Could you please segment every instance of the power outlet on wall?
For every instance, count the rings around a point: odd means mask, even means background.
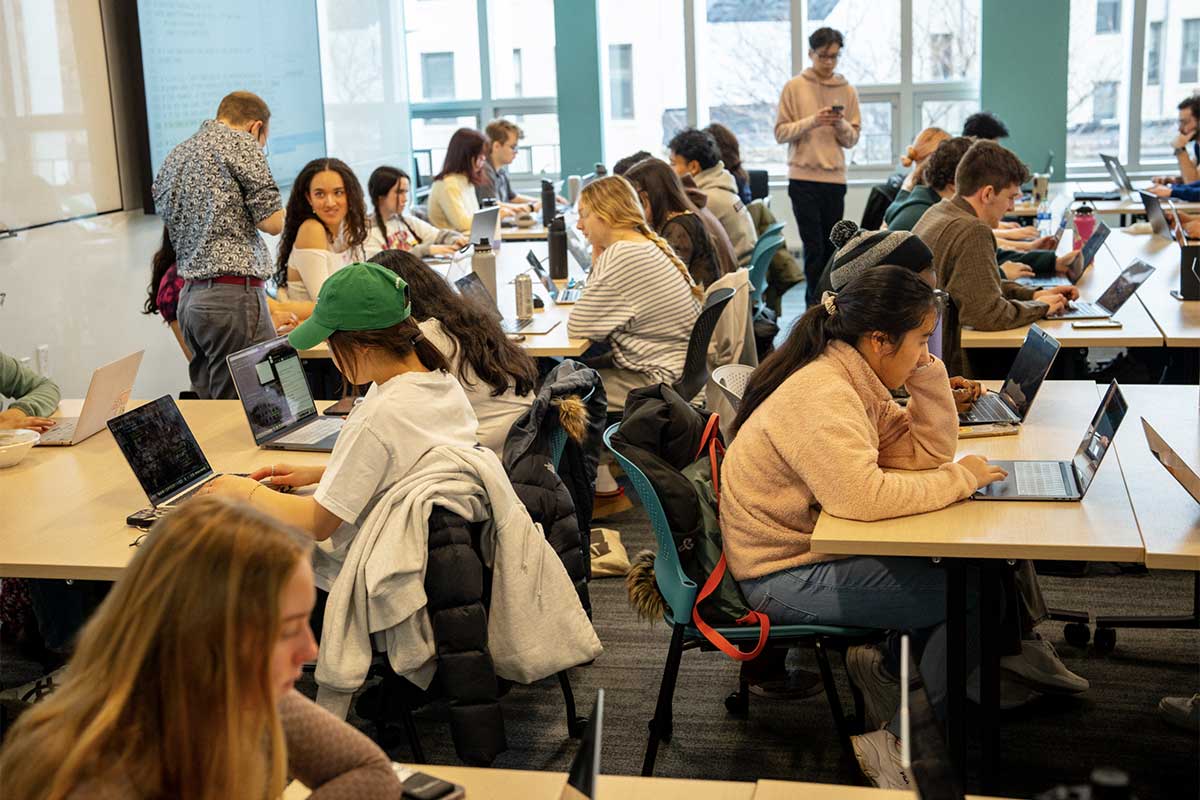
[[[37,347],[35,351],[36,359],[36,368],[39,374],[47,378],[51,376],[50,363],[50,356],[49,345],[44,344]]]

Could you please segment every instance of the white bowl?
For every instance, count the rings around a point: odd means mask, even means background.
[[[36,431],[25,429],[14,429],[10,430],[0,430],[0,468],[4,468],[14,466],[19,463],[40,439],[40,434]]]

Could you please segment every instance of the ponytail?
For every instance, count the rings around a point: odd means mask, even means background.
[[[644,222],[637,226],[638,231],[655,244],[658,248],[672,263],[687,283],[693,296],[698,299],[703,299],[704,295],[703,289],[694,283],[686,266],[667,241],[660,236]]]

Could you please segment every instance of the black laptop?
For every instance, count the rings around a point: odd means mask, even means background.
[[[1023,422],[1060,349],[1058,341],[1036,325],[1032,324],[999,392],[986,392],[968,411],[959,415],[959,425],[966,426],[1002,424],[1018,425]]]
[[[547,333],[560,323],[557,319],[548,321],[535,317],[525,320],[515,320],[504,318],[496,302],[476,273],[472,272],[455,281],[454,285],[462,296],[472,301],[499,322],[505,333],[536,335]]]
[[[1097,220],[1092,234],[1083,245],[1077,258],[1072,261],[1065,275],[1030,276],[1018,278],[1017,282],[1023,285],[1041,288],[1076,284],[1093,262],[1099,250],[1105,243],[1112,230],[1101,220]]]

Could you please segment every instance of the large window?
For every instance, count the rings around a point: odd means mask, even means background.
[[[1121,29],[1121,0],[1097,0],[1096,4],[1095,34],[1119,33]]]
[[[1123,132],[1127,124],[1128,105],[1120,100],[1125,94],[1129,69],[1128,54],[1132,47],[1132,25],[1123,25],[1105,17],[1121,10],[1121,3],[1107,3],[1094,0],[1072,0],[1070,10],[1069,52],[1068,56],[1067,163],[1069,168],[1100,166],[1099,153],[1118,155]]]
[[[1149,22],[1147,38],[1146,77],[1146,86],[1155,86],[1159,84],[1161,79],[1162,57],[1162,47],[1163,21]]]
[[[1200,62],[1200,19],[1189,19],[1183,21],[1182,42],[1182,50],[1180,70],[1180,83],[1194,83],[1197,79],[1198,62]]]
[[[454,71],[454,52],[432,52],[421,54],[422,95],[425,99],[434,100],[454,99],[456,97]]]

